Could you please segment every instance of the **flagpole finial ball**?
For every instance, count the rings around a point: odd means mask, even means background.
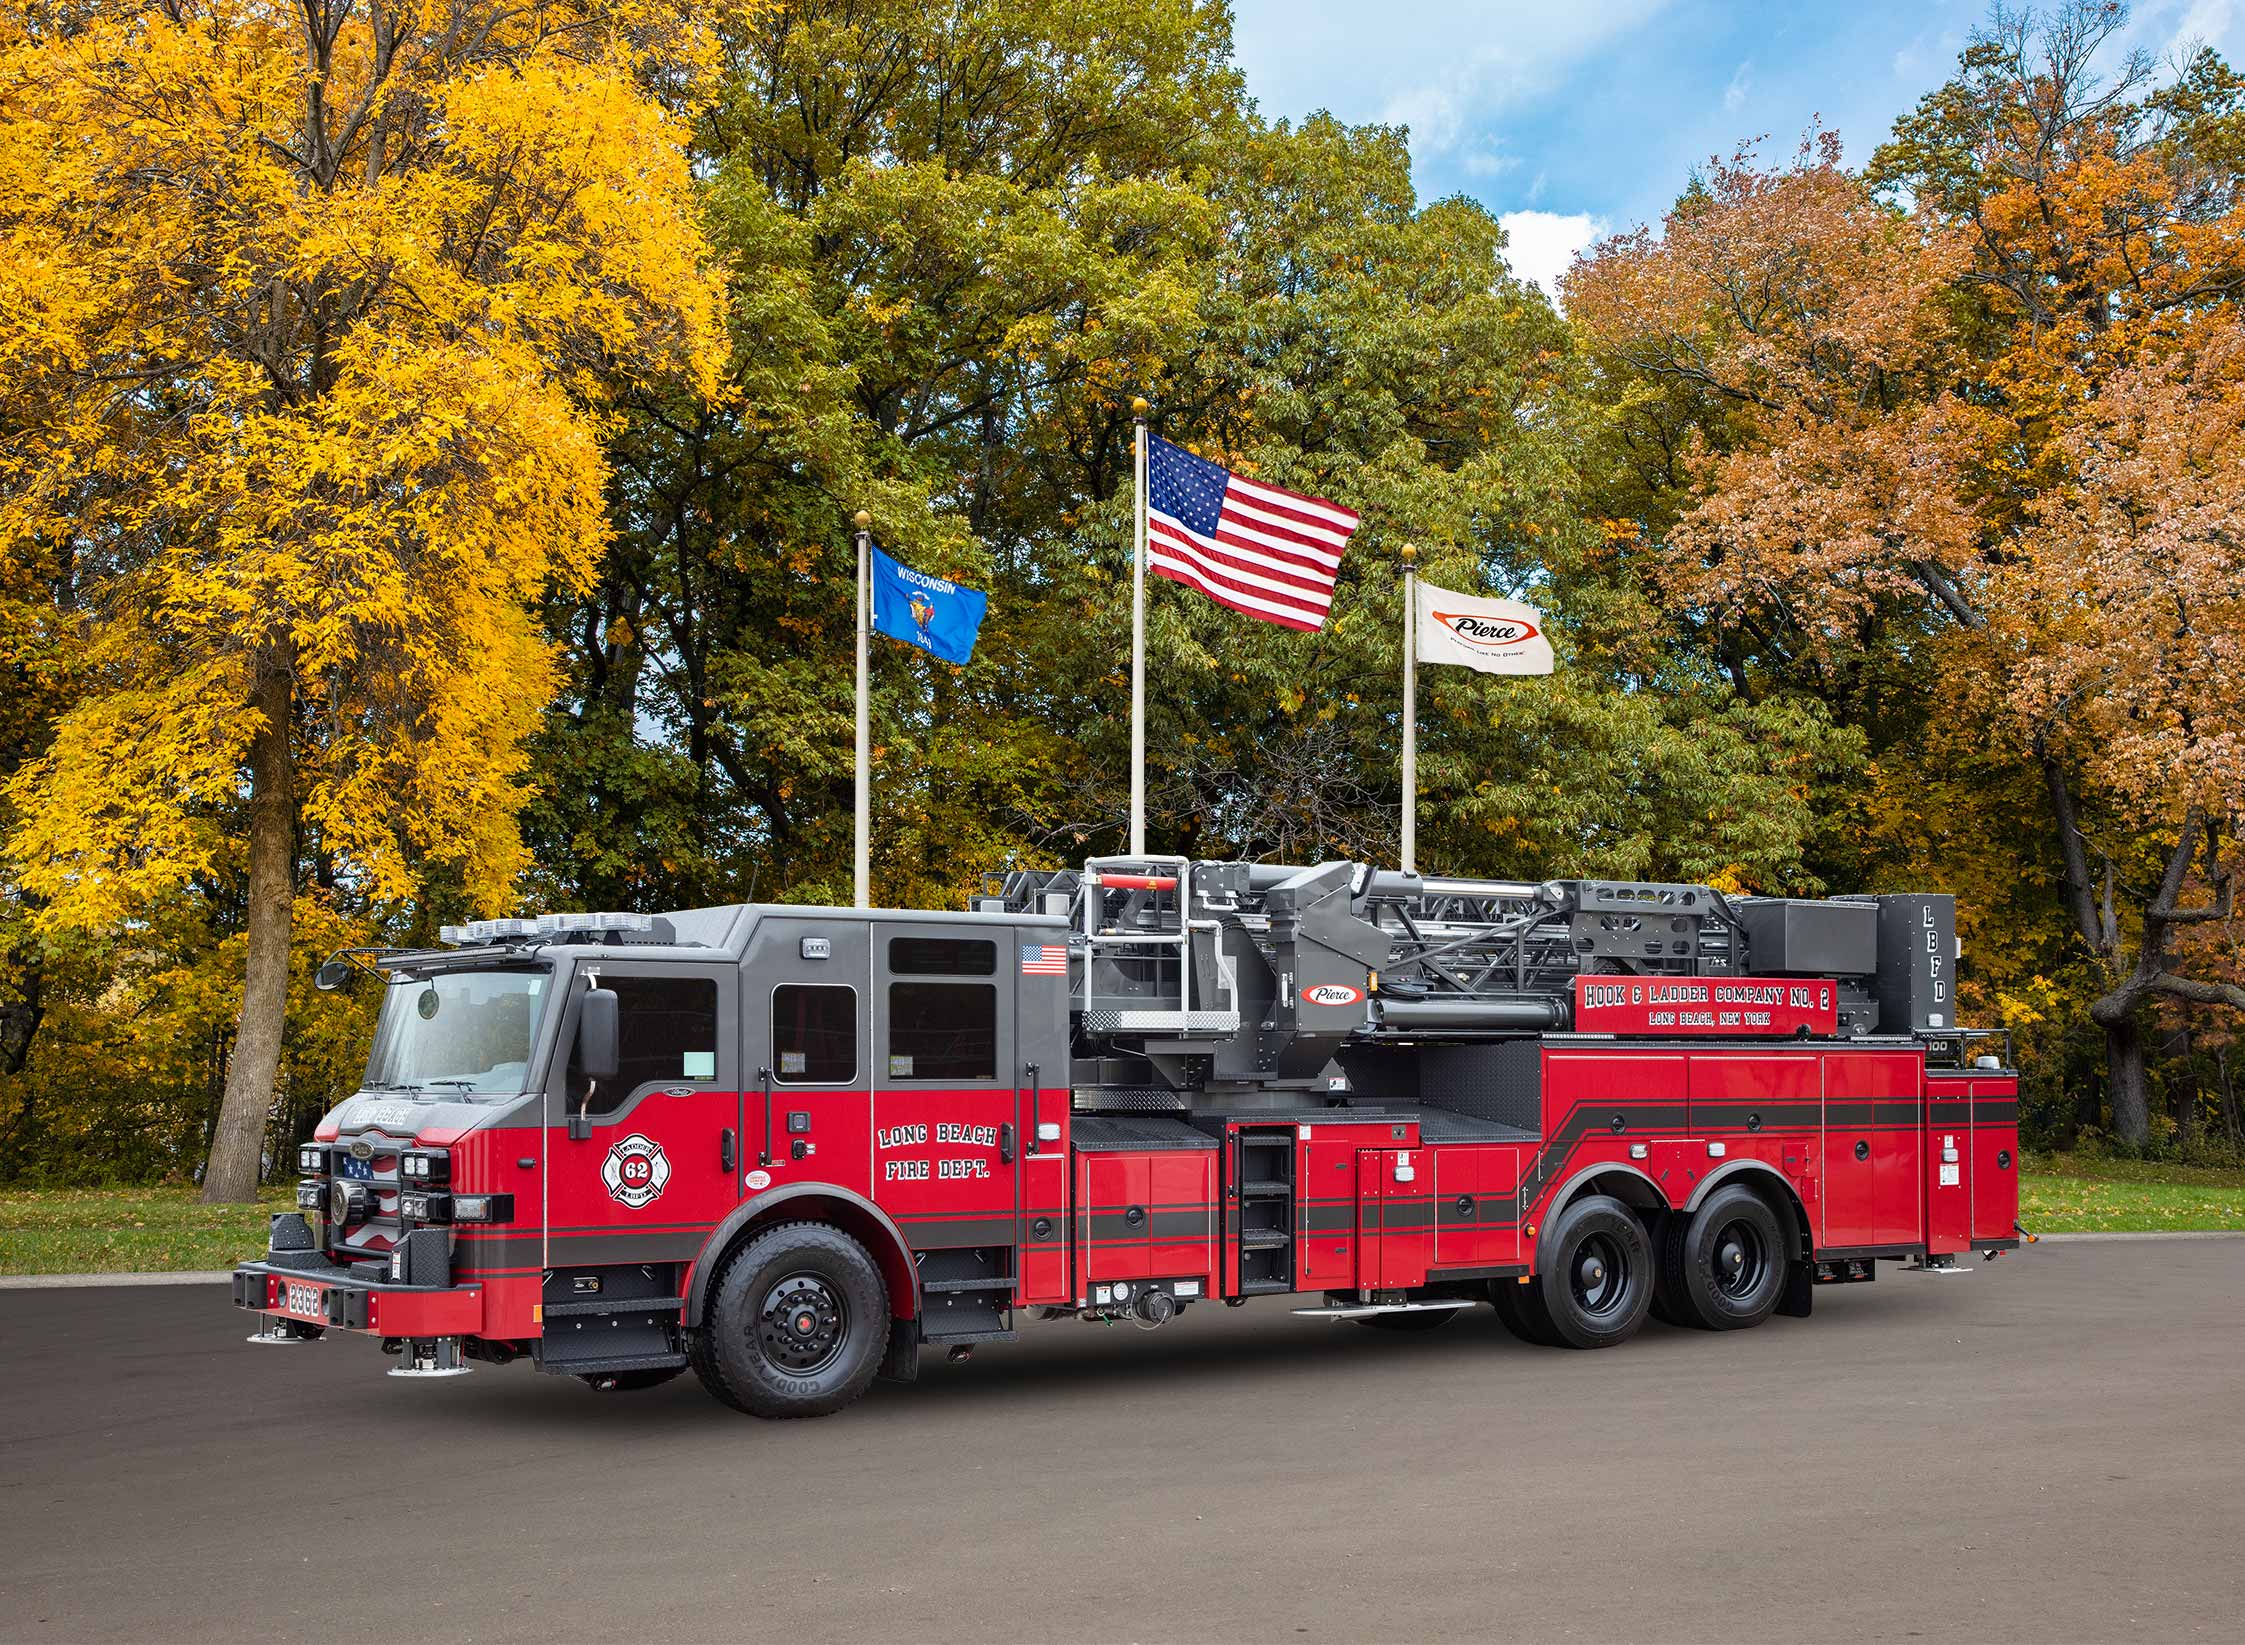
[[[868,530],[872,522],[870,513],[861,509],[853,517],[855,527],[860,531]]]
[[[1400,555],[1407,566],[1415,560],[1417,552],[1415,545],[1408,543],[1403,543],[1400,548]]]
[[[1150,409],[1150,402],[1141,396],[1133,400],[1132,405],[1133,415],[1142,419]]]

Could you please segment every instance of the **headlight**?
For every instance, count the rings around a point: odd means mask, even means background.
[[[296,1196],[296,1203],[299,1209],[318,1211],[324,1203],[324,1187],[318,1180],[303,1180],[297,1185]]]
[[[441,1184],[449,1179],[449,1156],[444,1151],[407,1151],[401,1156],[400,1173],[402,1178],[418,1184]]]
[[[300,1171],[310,1174],[323,1174],[327,1171],[326,1150],[324,1145],[314,1143],[299,1146],[298,1163]]]

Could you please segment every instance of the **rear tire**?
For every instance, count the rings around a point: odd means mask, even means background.
[[[1413,1334],[1428,1332],[1450,1322],[1462,1308],[1442,1311],[1423,1309],[1408,1312],[1365,1316],[1355,1322],[1361,1326],[1389,1332]]]
[[[1661,1281],[1680,1322],[1708,1330],[1733,1330],[1759,1325],[1775,1310],[1784,1293],[1788,1259],[1784,1222],[1763,1196],[1735,1182],[1718,1189],[1671,1239],[1664,1242]]]
[[[856,1401],[873,1382],[888,1344],[890,1320],[885,1283],[868,1252],[853,1238],[823,1223],[793,1223],[766,1229],[733,1254],[711,1286],[704,1323],[689,1338],[689,1360],[713,1396],[739,1410],[768,1419],[827,1415]]]
[[[1500,1322],[1509,1333],[1519,1340],[1534,1346],[1551,1347],[1558,1346],[1558,1340],[1536,1294],[1535,1281],[1522,1282],[1500,1279],[1491,1282],[1490,1291],[1492,1304]]]
[[[1654,1255],[1642,1224],[1627,1206],[1607,1195],[1592,1195],[1572,1202],[1546,1232],[1539,1250],[1539,1275],[1530,1289],[1558,1344],[1583,1350],[1617,1345],[1636,1333],[1649,1311],[1653,1288]]]

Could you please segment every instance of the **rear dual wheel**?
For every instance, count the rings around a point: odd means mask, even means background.
[[[1761,1324],[1775,1309],[1783,1293],[1789,1256],[1784,1224],[1769,1202],[1750,1188],[1734,1182],[1716,1190],[1691,1218],[1673,1217],[1661,1240],[1659,1287],[1664,1313],[1673,1323],[1712,1330],[1742,1329]]]
[[[1651,1303],[1654,1284],[1654,1253],[1646,1232],[1630,1208],[1608,1195],[1590,1195],[1570,1203],[1546,1232],[1539,1246],[1539,1272],[1526,1284],[1498,1281],[1490,1292],[1501,1322],[1517,1337],[1542,1345],[1587,1349],[1611,1346],[1627,1340],[1642,1324]]]

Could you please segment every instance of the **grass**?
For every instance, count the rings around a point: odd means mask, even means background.
[[[2021,1156],[2021,1223],[2033,1232],[2245,1230],[2245,1169],[2179,1165],[2160,1162],[2075,1155],[2028,1154]]]
[[[221,1270],[265,1249],[267,1219],[273,1211],[294,1208],[294,1186],[264,1190],[256,1205],[202,1205],[193,1188],[79,1189],[57,1190],[0,1189],[0,1274]]]
[[[204,1206],[191,1188],[34,1190],[0,1189],[0,1274],[216,1270],[264,1250],[267,1216],[293,1206],[293,1186],[267,1189],[256,1206]],[[2022,1223],[2033,1232],[2245,1230],[2245,1169],[2190,1166],[2092,1156],[2031,1154],[2022,1156]]]

